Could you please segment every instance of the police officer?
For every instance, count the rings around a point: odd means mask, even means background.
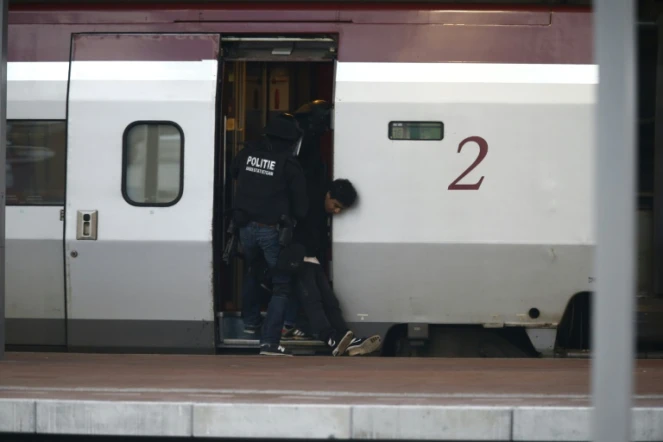
[[[322,158],[320,142],[322,137],[330,128],[332,106],[325,100],[317,99],[303,105],[295,111],[294,116],[303,132],[302,142],[295,151],[295,155],[304,172],[309,202],[309,206],[318,204],[328,184],[327,179],[327,170]],[[254,335],[260,327],[260,300],[265,295],[264,291],[270,292],[271,288],[262,283],[265,282],[264,263],[254,262],[250,269],[255,278],[247,281],[244,286],[242,295],[243,301],[242,315],[244,320],[244,333]],[[295,296],[291,296],[288,301],[282,335],[282,340],[301,339],[313,339],[301,330],[307,328],[307,317],[299,315],[300,305]],[[319,258],[323,261],[326,257],[326,244],[322,244]],[[294,327],[297,321],[301,327]]]
[[[288,272],[277,266],[284,245],[280,229],[307,215],[308,203],[305,178],[301,167],[294,156],[301,146],[303,133],[294,117],[289,114],[280,114],[269,121],[259,142],[248,146],[241,150],[233,162],[231,173],[237,184],[234,208],[234,215],[245,259],[249,266],[262,255],[267,263],[272,281],[272,296],[269,303],[260,344],[260,354],[269,355],[291,355],[280,344],[281,333],[287,302],[290,292],[290,277]]]

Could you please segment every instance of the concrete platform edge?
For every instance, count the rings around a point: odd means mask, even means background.
[[[36,424],[35,420],[36,416],[36,401],[32,399],[0,399],[0,433],[4,432],[9,433],[34,433],[36,428]]]
[[[387,405],[358,405],[353,407],[352,413],[352,438],[359,439],[460,440],[471,440],[506,441],[510,440],[511,430],[512,411],[509,407],[491,406],[481,406]]]
[[[513,441],[541,441],[587,441],[592,439],[590,424],[591,420],[591,407],[516,407],[513,411]],[[631,441],[663,441],[663,407],[635,407],[632,409],[633,415]]]
[[[368,439],[538,441],[577,441],[590,440],[589,430],[591,407],[585,406],[558,407],[548,406],[493,406],[363,405],[297,404],[211,403],[126,401],[20,399],[0,398],[0,433],[70,434],[132,436],[233,437],[261,437],[327,439]],[[663,441],[663,407],[635,407],[633,411],[633,441]],[[258,421],[265,425],[254,425]]]

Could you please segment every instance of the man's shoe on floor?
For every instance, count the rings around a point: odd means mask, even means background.
[[[260,349],[260,355],[281,356],[293,356],[292,352],[291,352],[284,347],[279,344],[261,344]]]
[[[314,339],[301,330],[294,327],[290,327],[284,326],[282,330],[282,335],[281,340],[311,340]]]
[[[340,340],[336,341],[334,336],[330,337],[327,342],[328,346],[332,348],[332,356],[342,356],[346,351],[352,340],[354,335],[352,331],[347,331]]]
[[[353,356],[364,355],[372,353],[380,348],[381,343],[381,339],[379,335],[375,335],[368,338],[354,338],[351,342],[347,348],[348,355]]]

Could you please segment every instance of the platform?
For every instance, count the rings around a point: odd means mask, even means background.
[[[520,440],[524,441],[589,440],[589,360],[497,359],[425,359],[304,357],[124,355],[35,353],[10,353],[0,364],[0,432],[139,436],[234,437],[445,440]],[[633,439],[643,441],[663,440],[663,361],[644,360],[637,363]]]

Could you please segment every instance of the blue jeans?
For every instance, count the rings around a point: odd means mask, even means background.
[[[244,255],[247,263],[253,263],[262,254],[272,274],[272,296],[269,303],[265,322],[262,329],[261,344],[279,344],[290,291],[290,278],[288,274],[276,270],[276,265],[280,250],[278,229],[274,227],[261,226],[252,222],[246,226],[239,229],[239,233]],[[259,312],[260,306],[259,295],[254,298],[252,294],[260,294],[257,280],[248,272],[244,282],[244,302],[248,301],[248,317],[245,317],[245,325],[257,325],[257,321],[251,324],[251,321],[259,320]],[[256,309],[258,316],[254,316]]]
[[[260,311],[263,300],[269,296],[268,292],[259,285],[263,281],[257,279],[247,268],[246,270],[249,274],[245,276],[244,282],[242,288],[242,317],[245,328],[259,329],[262,324],[262,319]],[[288,327],[295,327],[300,307],[299,301],[296,298],[291,296],[288,300],[285,315],[284,325]]]
[[[295,296],[291,296],[288,301],[286,311],[284,324],[288,327],[295,327],[300,305],[298,301]]]

